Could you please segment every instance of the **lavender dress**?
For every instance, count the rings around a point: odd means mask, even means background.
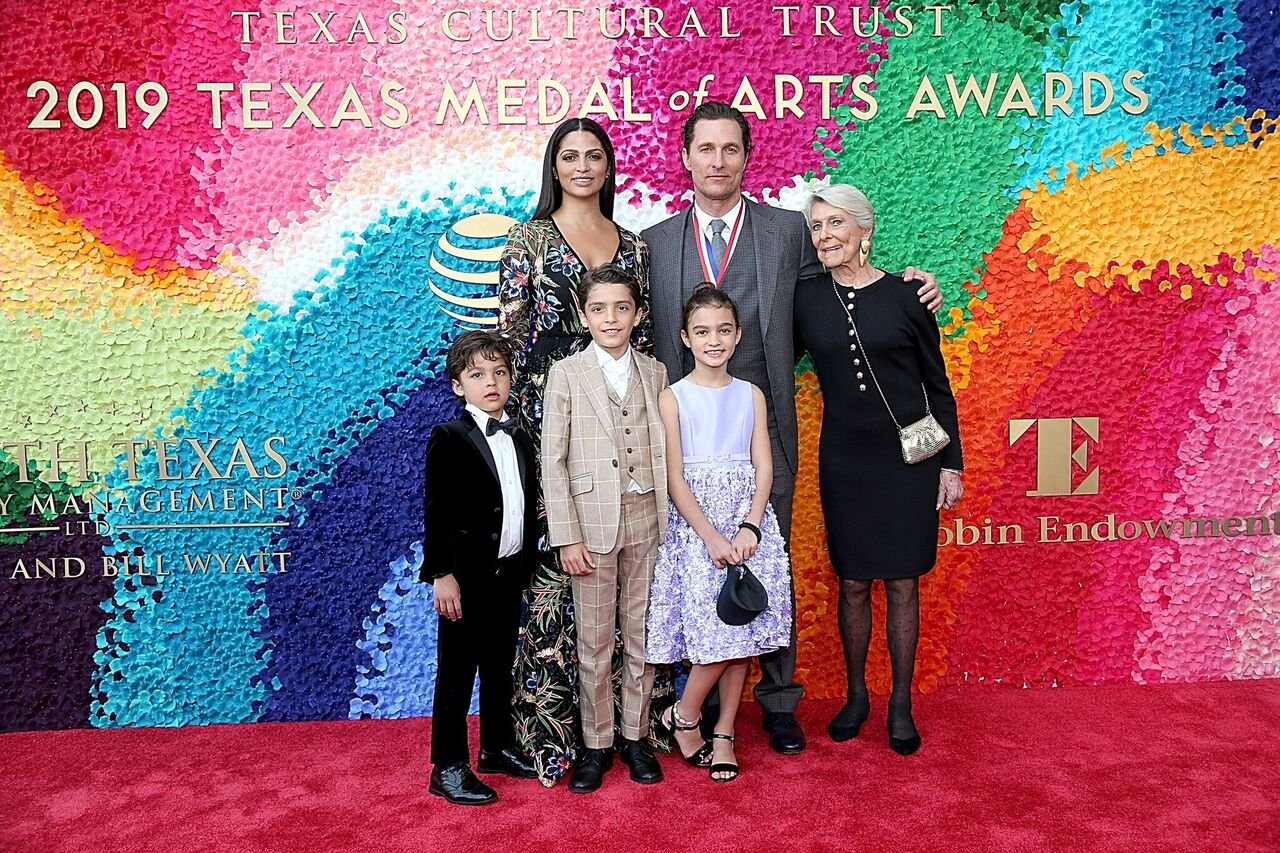
[[[762,540],[754,557],[747,561],[751,570],[761,581],[769,594],[769,608],[745,626],[728,626],[717,617],[716,600],[726,572],[713,564],[704,544],[673,505],[669,504],[666,534],[658,552],[647,623],[647,661],[657,664],[687,660],[699,665],[757,655],[787,646],[790,640],[791,597],[789,561],[772,507],[767,505],[761,524]],[[751,384],[735,378],[725,388],[706,388],[685,378],[671,386],[679,405],[679,420],[685,479],[710,522],[731,541],[750,508],[755,486],[749,448],[755,419]]]

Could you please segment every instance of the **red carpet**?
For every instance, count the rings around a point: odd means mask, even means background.
[[[499,804],[478,808],[454,807],[426,795],[428,720],[222,726],[202,728],[25,733],[0,736],[0,851],[217,851],[629,850],[886,849],[957,850],[1280,850],[1280,680],[1224,684],[1055,690],[965,689],[918,697],[916,716],[925,740],[920,754],[903,759],[887,749],[881,697],[859,739],[839,746],[826,739],[825,723],[838,703],[809,701],[800,706],[811,746],[801,757],[781,757],[766,749],[754,704],[745,708],[738,747],[744,775],[731,785],[715,785],[703,774],[665,756],[666,782],[652,786],[633,785],[618,764],[601,791],[586,797],[498,776]]]

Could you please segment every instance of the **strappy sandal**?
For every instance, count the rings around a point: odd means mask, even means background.
[[[735,763],[720,762],[709,764],[709,774],[712,781],[719,783],[728,783],[739,777],[739,765]],[[734,735],[715,732],[711,735],[712,739],[726,740],[732,743],[736,740]],[[731,774],[726,777],[718,778],[716,773],[725,774]]]
[[[675,703],[669,708],[670,714],[669,723],[665,713],[658,715],[657,723],[663,735],[670,737],[676,750],[687,763],[694,767],[703,768],[710,766],[712,747],[710,743],[704,740],[701,746],[690,755],[686,755],[674,736],[677,731],[690,731],[699,729],[701,721],[701,715],[693,721],[684,720],[676,709],[679,703]]]

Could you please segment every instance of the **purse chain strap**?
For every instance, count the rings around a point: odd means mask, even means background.
[[[857,326],[847,304],[841,294],[838,285],[833,276],[831,276],[832,286],[838,302],[844,311],[854,332],[855,340],[870,373],[879,394],[896,428],[901,432],[902,427],[897,420],[884,394],[873,369],[866,349],[860,338]],[[932,414],[928,395],[922,382],[921,386],[925,402],[927,414]]]

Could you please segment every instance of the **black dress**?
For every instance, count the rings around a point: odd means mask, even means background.
[[[941,468],[961,469],[962,461],[956,407],[940,349],[940,334],[934,317],[917,299],[916,290],[892,273],[858,290],[835,284],[826,273],[798,282],[795,298],[796,341],[812,356],[822,391],[824,407],[819,455],[820,489],[830,556],[837,574],[843,579],[890,579],[916,577],[929,571],[936,561],[938,514],[936,506]],[[913,466],[903,461],[897,431],[873,380],[868,361],[899,423],[905,426],[925,416],[924,385],[933,414],[952,439],[940,454]],[[860,351],[844,306],[848,307],[867,352]]]

